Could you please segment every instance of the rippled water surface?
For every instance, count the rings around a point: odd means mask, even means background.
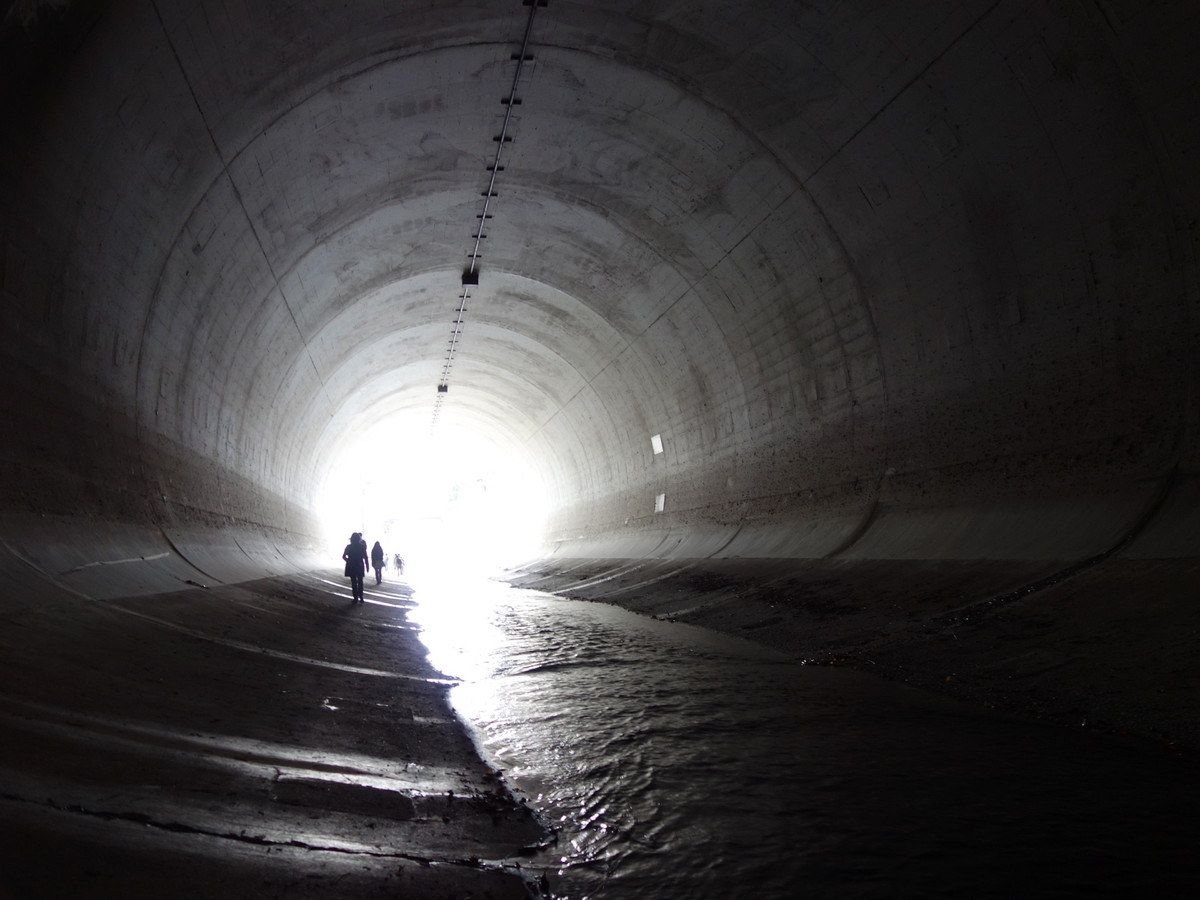
[[[483,751],[556,830],[556,844],[521,864],[546,871],[555,896],[564,898],[1077,897],[1200,896],[1196,771],[1192,762],[1143,744],[1085,731],[1023,724],[850,671],[808,667],[750,643],[589,603],[479,583],[418,587],[416,618],[436,666],[464,682],[451,695],[459,714],[474,726]]]

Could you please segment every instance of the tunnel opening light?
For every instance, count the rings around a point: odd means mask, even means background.
[[[378,539],[389,557],[398,552],[405,560],[405,577],[444,570],[489,572],[533,558],[540,553],[546,507],[544,488],[531,462],[490,439],[447,422],[432,433],[416,421],[391,420],[371,427],[330,461],[318,507],[330,560],[340,566],[340,555],[351,531],[361,531],[371,546]]]
[[[654,455],[660,455],[663,451],[663,446],[662,439],[660,434],[651,435],[650,439]]]

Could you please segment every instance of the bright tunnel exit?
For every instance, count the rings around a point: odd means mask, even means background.
[[[537,555],[544,524],[546,503],[543,482],[529,460],[488,436],[452,423],[440,423],[431,431],[428,416],[397,415],[365,428],[361,434],[344,442],[331,461],[318,499],[323,539],[332,559],[337,561],[352,531],[362,532],[370,548],[379,540],[390,563],[398,553],[404,560],[404,576],[435,577],[445,573],[485,573],[504,565],[518,563]]]

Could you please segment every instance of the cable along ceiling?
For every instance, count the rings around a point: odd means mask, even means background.
[[[454,363],[461,341],[468,303],[472,298],[472,291],[479,287],[480,275],[481,243],[487,237],[486,230],[493,216],[492,207],[497,194],[498,175],[504,171],[503,161],[506,148],[513,140],[512,131],[514,110],[521,102],[519,90],[527,62],[532,62],[531,37],[537,10],[548,5],[548,0],[522,0],[529,10],[519,51],[513,53],[511,59],[515,64],[512,81],[507,94],[500,100],[505,109],[500,131],[492,139],[496,146],[492,161],[487,165],[488,179],[486,188],[482,193],[482,210],[476,215],[477,223],[471,236],[473,242],[462,277],[456,312],[439,379],[430,430],[435,429],[449,391]]]

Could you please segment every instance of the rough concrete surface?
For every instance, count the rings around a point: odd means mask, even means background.
[[[108,601],[70,599],[4,615],[0,710],[0,897],[380,897],[529,897],[539,890],[519,869],[520,850],[546,837],[536,818],[507,792],[501,776],[485,765],[447,703],[447,680],[429,666],[414,627],[406,621],[411,591],[399,583],[368,587],[364,604],[352,604],[346,586],[319,573]]]
[[[235,770],[228,741],[265,741],[267,760],[243,772],[238,815],[305,821],[318,787],[292,785],[291,803],[270,799],[279,747],[314,745],[333,758],[351,751],[338,723],[360,713],[365,769],[337,776],[402,778],[377,762],[411,755],[466,771],[453,796],[487,791],[460,735],[423,721],[393,733],[358,700],[439,709],[433,686],[311,664],[312,657],[388,670],[362,636],[385,606],[350,612],[302,589],[298,600],[257,597],[268,578],[315,570],[321,527],[371,529],[362,522],[321,521],[320,500],[370,423],[387,423],[407,437],[469,434],[482,447],[455,477],[507,453],[527,467],[548,508],[541,549],[545,585],[748,634],[815,661],[839,661],[1068,724],[1077,719],[1196,747],[1195,635],[1200,623],[1200,345],[1199,6],[1192,0],[936,0],[846,3],[841,0],[466,0],[318,2],[314,0],[23,0],[0,5],[0,605],[6,623],[0,704],[34,753],[5,750],[6,835],[40,835],[99,810],[109,833],[152,834],[167,852],[182,836],[138,817],[208,830],[216,774]],[[386,830],[430,841],[421,853],[442,854],[423,800],[408,798]],[[481,869],[319,851],[330,862],[491,877]],[[258,862],[318,853],[197,834]],[[455,860],[503,850],[464,830]],[[332,807],[358,807],[361,791],[322,787]],[[195,795],[174,790],[178,765],[206,780]],[[262,644],[309,661],[245,649],[268,621]],[[222,597],[238,626],[205,616]]]

